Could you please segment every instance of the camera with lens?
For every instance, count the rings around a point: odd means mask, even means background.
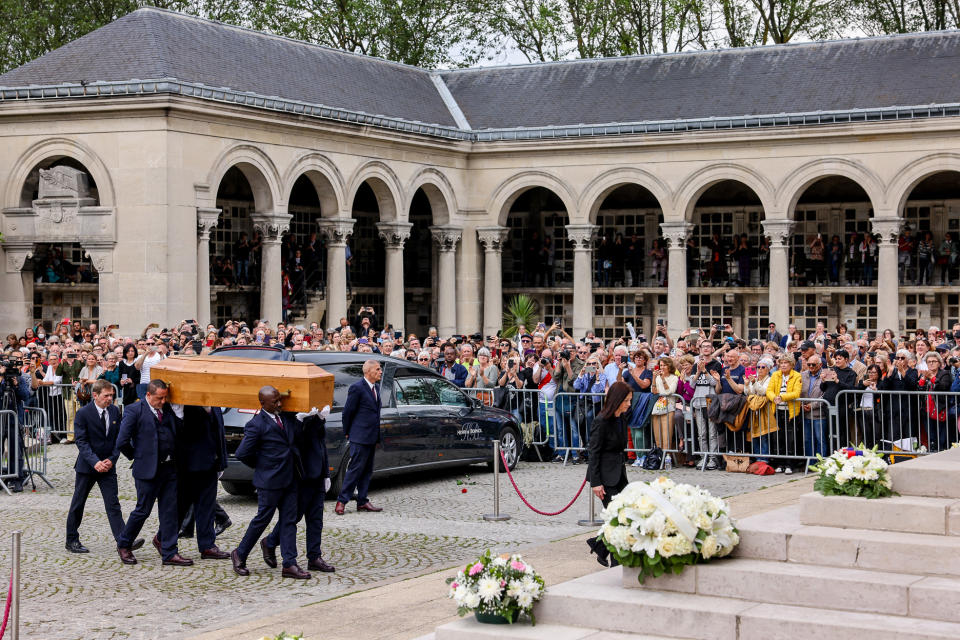
[[[956,357],[951,357],[948,359],[948,363],[951,367],[955,367],[959,365],[960,365],[960,360]]]
[[[551,363],[549,359],[548,359],[544,357],[540,359],[540,364],[543,366],[550,366]]]
[[[511,369],[515,368],[517,364],[516,360],[512,359],[508,359],[508,367]]]
[[[564,349],[559,352],[558,357],[565,360],[570,360],[571,356],[571,354],[568,350]]]
[[[0,367],[4,368],[3,378],[16,379],[20,378],[20,368],[22,365],[22,361],[14,358],[5,358],[0,361]]]

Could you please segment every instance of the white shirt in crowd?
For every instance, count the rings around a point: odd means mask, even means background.
[[[151,381],[151,367],[164,359],[164,356],[157,352],[152,355],[147,355],[144,359],[141,365],[141,384],[145,384]]]

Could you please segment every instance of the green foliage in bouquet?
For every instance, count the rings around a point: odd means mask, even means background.
[[[465,566],[457,575],[446,580],[449,587],[448,597],[454,599],[458,606],[458,613],[461,617],[471,612],[504,617],[510,624],[516,622],[522,614],[528,615],[535,626],[536,622],[532,609],[533,604],[541,598],[545,588],[545,582],[519,554],[503,554],[494,556],[488,548],[476,561]]]
[[[837,450],[828,459],[817,454],[818,464],[810,468],[820,473],[814,484],[815,490],[826,496],[847,496],[874,499],[898,495],[892,488],[892,483],[888,473],[888,464],[877,452],[877,447],[868,450],[862,442],[859,448],[848,448]]]

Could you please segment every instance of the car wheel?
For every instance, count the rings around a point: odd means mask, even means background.
[[[225,481],[221,481],[221,485],[226,492],[231,495],[242,496],[250,496],[255,495],[256,491],[252,483],[245,482]]]
[[[337,498],[343,485],[347,467],[349,463],[350,459],[349,453],[345,453],[335,475],[331,480],[331,486],[330,490],[327,494],[328,498],[333,499]]]
[[[500,447],[501,451],[507,462],[507,466],[511,471],[515,469],[521,455],[522,443],[518,430],[510,424],[502,428],[499,435]],[[504,471],[503,462],[498,460],[500,467],[500,471]],[[492,471],[493,463],[491,462],[487,465]]]

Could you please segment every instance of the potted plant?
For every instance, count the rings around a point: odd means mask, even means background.
[[[517,622],[522,614],[528,615],[535,626],[535,618],[532,610],[533,604],[541,598],[545,588],[545,582],[519,554],[503,554],[495,556],[488,549],[476,561],[466,565],[456,576],[445,580],[450,587],[448,597],[454,599],[458,606],[458,613],[461,617],[472,611],[479,623],[510,624]]]

